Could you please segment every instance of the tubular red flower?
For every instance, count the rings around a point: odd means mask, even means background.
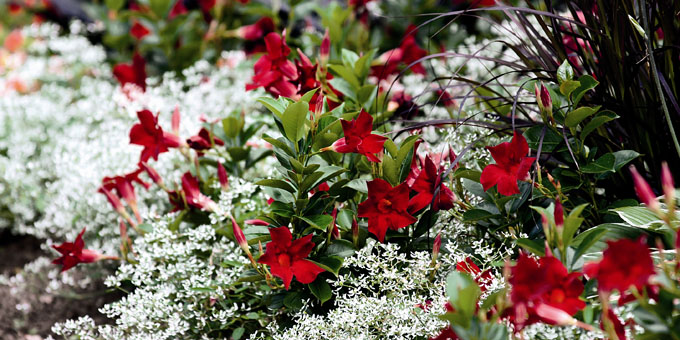
[[[314,263],[306,259],[311,252],[315,245],[311,240],[313,236],[312,233],[297,240],[292,240],[292,235],[288,227],[283,226],[276,228],[269,228],[272,241],[266,244],[266,252],[258,259],[258,263],[269,265],[273,275],[282,279],[286,289],[289,289],[293,276],[301,283],[306,284],[312,283],[320,273],[326,271]]]
[[[228,176],[226,171],[221,162],[218,162],[218,177],[222,190],[228,190],[229,185]]]
[[[192,176],[190,172],[186,172],[182,177],[181,181],[182,183],[182,188],[186,197],[186,201],[189,206],[204,210],[211,211],[215,211],[217,204],[208,197],[204,195],[200,192],[198,180]]]
[[[182,15],[188,13],[188,11],[184,5],[184,0],[176,0],[176,1],[168,15],[168,19],[173,19],[177,16]]]
[[[562,263],[554,257],[549,255],[541,258],[537,261],[522,253],[519,258],[516,265],[512,267],[509,282],[512,286],[510,294],[510,299],[513,305],[507,312],[511,322],[515,325],[515,330],[520,331],[526,326],[540,321],[550,324],[555,324],[564,318],[554,319],[554,313],[548,313],[547,317],[538,313],[537,308],[543,305],[562,310],[571,317],[585,307],[585,303],[579,297],[584,290],[584,286],[580,279],[581,273],[577,272],[569,273]]]
[[[358,205],[358,217],[363,217],[368,218],[368,231],[376,236],[380,242],[384,242],[384,240],[387,229],[398,230],[416,222],[418,220],[410,215],[407,210],[408,206],[408,194],[409,188],[405,182],[393,188],[389,183],[381,179],[376,179],[368,183],[368,199]]]
[[[410,66],[410,70],[415,73],[424,74],[426,73],[425,69],[418,60],[428,55],[426,50],[422,49],[416,42],[416,26],[410,24],[405,33],[406,37],[402,41],[399,47],[385,52],[378,58],[380,65],[372,67],[372,74],[380,79],[386,79],[389,75],[399,73],[401,64],[406,67]]]
[[[626,340],[627,338],[625,334],[625,330],[624,325],[618,317],[610,307],[605,315],[604,312],[601,316],[601,320],[600,327],[603,331],[606,330],[605,325],[606,320],[610,321],[613,329],[617,336],[619,340]]]
[[[487,290],[487,286],[491,283],[492,278],[492,273],[488,270],[483,271],[475,264],[471,258],[466,257],[464,261],[457,262],[456,266],[456,270],[460,272],[464,272],[470,274],[479,286],[481,291],[484,292]]]
[[[244,235],[243,231],[238,225],[236,221],[233,216],[230,216],[231,218],[234,236],[236,240],[239,245],[244,251],[249,253],[250,252],[245,235]]]
[[[674,205],[675,197],[675,186],[673,178],[667,163],[663,161],[662,166],[662,175],[661,173],[662,187],[664,192],[666,203],[669,207]]]
[[[529,150],[528,144],[523,135],[515,131],[514,135],[511,142],[505,142],[493,147],[487,147],[496,163],[487,165],[483,170],[480,179],[480,181],[485,191],[498,184],[498,191],[501,195],[508,196],[519,193],[517,181],[527,179],[529,171],[536,158],[526,156]]]
[[[549,91],[541,81],[539,89],[538,84],[535,84],[535,92],[536,100],[540,110],[549,114],[552,113],[552,100]]]
[[[388,138],[374,134],[370,134],[373,128],[373,116],[362,110],[357,118],[350,121],[341,120],[344,136],[332,144],[331,149],[340,153],[358,153],[366,156],[369,161],[374,162],[380,162],[380,159],[373,154],[383,152],[383,145]]]
[[[147,75],[145,69],[145,60],[136,51],[131,64],[120,63],[115,65],[113,69],[113,74],[123,88],[127,84],[134,84],[144,91],[146,90],[146,79]]]
[[[158,185],[162,187],[164,186],[163,180],[162,179],[156,170],[152,167],[147,164],[149,163],[144,162],[140,162],[139,164],[140,168],[144,170],[152,181]]]
[[[186,142],[192,149],[196,150],[200,157],[203,153],[203,152],[212,148],[214,142],[214,145],[224,145],[224,141],[211,134],[206,128],[201,128],[198,134],[187,139]]]
[[[433,211],[446,210],[453,208],[453,203],[455,200],[455,195],[450,189],[441,182],[440,174],[438,170],[440,167],[434,163],[433,158],[429,155],[425,157],[424,165],[422,169],[411,186],[411,190],[418,193],[409,200],[409,212],[413,214],[431,204],[434,199]],[[435,198],[434,194],[438,187],[440,189]]]
[[[654,265],[649,248],[648,248],[642,237],[637,240],[623,239],[615,241],[607,241],[608,248],[604,250],[602,259],[598,262],[591,262],[584,265],[584,272],[589,278],[598,280],[598,290],[602,292],[609,292],[613,290],[617,290],[622,294],[628,290],[632,285],[639,290],[648,283],[649,279],[655,272]]]
[[[634,165],[631,165],[629,169],[633,177],[635,188],[636,193],[641,202],[647,206],[650,209],[655,211],[659,209],[659,204],[657,200],[656,196],[651,188],[645,179],[639,174]]]
[[[249,55],[266,51],[266,45],[264,39],[265,36],[275,31],[276,27],[274,21],[269,17],[263,17],[251,25],[246,25],[237,29],[236,34],[239,37],[245,40],[244,49],[247,55]]]
[[[561,203],[561,201],[559,197],[558,196],[555,200],[554,217],[555,223],[558,229],[564,226],[564,212],[563,207]]]
[[[298,76],[295,64],[286,58],[290,53],[290,49],[286,44],[284,38],[279,34],[272,32],[265,36],[265,41],[267,53],[260,58],[254,65],[254,74],[252,78],[252,82],[246,85],[247,91],[263,87],[271,94],[276,97],[280,96],[289,97],[294,97],[297,93],[297,87],[291,82],[296,80]]]
[[[61,265],[62,267],[61,273],[75,266],[80,263],[93,263],[105,257],[95,251],[87,249],[84,249],[85,244],[82,238],[86,228],[83,228],[76,238],[75,242],[65,242],[60,245],[52,245],[52,247],[60,253],[62,256],[52,261],[53,264]]]
[[[135,38],[138,40],[140,40],[151,33],[149,29],[138,21],[135,20],[130,30],[130,34]]]
[[[145,162],[152,157],[157,160],[159,154],[166,152],[171,148],[179,147],[181,144],[179,137],[173,134],[166,132],[159,126],[157,116],[155,116],[148,110],[142,110],[137,113],[140,123],[135,124],[130,131],[130,144],[145,146],[140,155],[140,161]]]

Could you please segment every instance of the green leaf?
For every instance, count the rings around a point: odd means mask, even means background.
[[[471,222],[476,221],[488,219],[497,215],[494,214],[488,211],[481,209],[470,209],[472,210],[465,211],[463,215],[463,221],[467,222]]]
[[[532,253],[538,256],[544,256],[545,254],[545,248],[544,244],[537,240],[535,240],[524,238],[519,238],[521,239],[517,239],[516,243],[523,248]]]
[[[581,140],[583,140],[592,132],[598,128],[602,125],[612,120],[619,118],[614,112],[609,110],[605,110],[600,112],[593,117],[590,121],[583,129],[580,136]]]
[[[296,189],[288,182],[283,180],[277,179],[263,179],[255,183],[256,185],[265,186],[276,188],[280,189],[285,190],[291,193],[295,193]]]
[[[572,128],[578,125],[582,121],[586,118],[589,117],[598,112],[600,105],[593,108],[589,107],[580,107],[570,112],[566,115],[565,122],[565,126]]]
[[[105,2],[106,8],[113,11],[117,11],[121,9],[125,2],[125,0],[106,0]]]
[[[663,222],[657,217],[655,213],[643,206],[633,206],[631,207],[624,207],[613,209],[619,216],[622,219],[627,223],[633,226],[641,228],[648,228],[656,224],[663,224]]]
[[[313,97],[316,92],[319,88],[315,88],[305,93],[300,99],[300,101],[303,101],[309,103],[310,101]]]
[[[589,75],[583,75],[577,80],[580,82],[581,86],[572,92],[572,99],[574,106],[577,106],[581,99],[585,94],[588,91],[596,87],[600,83],[591,76]]]
[[[326,252],[327,255],[332,255],[341,257],[345,258],[351,256],[355,253],[355,250],[352,242],[342,239],[337,239],[339,240],[334,240],[328,248]]]
[[[346,80],[342,78],[338,77],[337,77],[330,80],[329,81],[330,84],[339,91],[347,97],[355,101],[356,103],[357,99],[356,93],[351,84]]]
[[[590,229],[580,234],[579,237],[580,237],[578,246],[572,258],[571,268],[575,270],[574,265],[582,255],[588,252],[589,248],[591,247],[605,235],[608,231],[605,229]]]
[[[243,336],[245,332],[245,328],[241,327],[239,327],[232,332],[231,339],[236,340],[240,340],[242,336]]]
[[[300,219],[306,222],[316,229],[323,231],[327,231],[329,226],[332,222],[332,216],[328,215],[322,215],[316,215],[305,217],[299,216]]]
[[[466,178],[473,181],[478,182],[480,181],[481,173],[480,171],[462,168],[458,168],[454,173],[454,178]]]
[[[235,138],[239,133],[243,126],[243,121],[234,117],[227,117],[222,120],[222,125],[225,135],[229,137],[230,138]]]
[[[270,97],[261,97],[256,100],[261,103],[266,107],[273,113],[280,118],[282,114],[286,108],[278,101],[277,100]]]
[[[343,258],[336,256],[327,256],[319,259],[318,262],[307,259],[307,260],[316,264],[320,267],[329,272],[337,276],[340,269],[344,261]]]
[[[346,66],[340,65],[329,65],[330,70],[338,76],[346,81],[351,87],[353,91],[358,90],[361,86],[360,82],[354,73],[353,69]]]
[[[355,179],[346,184],[347,188],[348,187],[363,193],[368,193],[367,184],[366,180],[362,179]]]
[[[567,81],[569,81],[573,79],[574,73],[573,69],[569,63],[567,59],[565,59],[562,64],[561,64],[557,70],[557,78],[559,83],[562,84]]]
[[[566,81],[560,84],[560,91],[564,96],[569,97],[569,95],[581,85],[579,81],[569,80]]]
[[[542,152],[549,153],[555,150],[560,144],[564,142],[563,137],[551,129],[547,128],[545,134],[542,146]],[[525,131],[524,136],[527,140],[529,147],[533,150],[537,150],[540,143],[540,139],[543,127],[542,125],[537,125],[530,128]]]
[[[301,101],[289,105],[284,112],[281,119],[286,137],[293,142],[296,143],[304,136],[305,127],[309,111],[309,103]]]
[[[151,224],[147,223],[143,223],[138,225],[137,224],[137,228],[145,233],[148,233],[153,231],[153,227]]]
[[[630,15],[628,15],[628,18],[630,22],[637,32],[645,39],[647,39],[647,37],[645,31],[639,23]]]
[[[321,278],[317,278],[316,280],[308,285],[312,293],[322,304],[331,299],[332,295],[332,291],[330,286],[325,279]]]
[[[631,150],[622,150],[612,153],[608,153],[600,157],[594,161],[581,168],[581,172],[586,173],[595,173],[595,174],[611,172],[613,173],[621,169],[627,163],[639,156],[639,153]]]
[[[354,68],[355,64],[359,58],[359,56],[353,51],[346,49],[342,48],[341,53],[342,61],[345,66],[349,68]]]
[[[481,291],[478,285],[469,274],[457,271],[453,271],[447,276],[446,285],[446,291],[450,301],[456,311],[460,313],[468,319],[471,319],[477,306],[477,301],[481,292]]]
[[[149,5],[151,9],[157,17],[161,18],[165,18],[168,11],[169,11],[170,5],[172,5],[172,2],[168,0],[149,0]]]
[[[302,295],[300,292],[292,291],[288,291],[283,301],[284,305],[289,308],[293,310],[299,310],[302,306],[303,304],[302,299]]]

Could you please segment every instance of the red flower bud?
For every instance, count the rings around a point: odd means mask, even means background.
[[[552,113],[552,100],[549,91],[542,82],[539,90],[538,84],[535,84],[535,93],[538,106],[541,111],[550,114]]]
[[[269,224],[268,222],[258,219],[248,219],[250,220],[245,220],[244,223],[247,224],[261,226],[268,226]]]
[[[225,169],[222,164],[218,161],[218,178],[221,186],[224,191],[228,190],[229,183],[228,182],[228,176]]]
[[[666,203],[670,209],[674,205],[675,195],[675,186],[673,178],[667,163],[663,161],[662,166],[662,172],[661,176],[662,182],[662,187],[665,195]]]
[[[150,34],[150,30],[145,26],[138,21],[135,20],[135,21],[130,30],[130,34],[135,38],[139,40],[143,39],[144,37]]]
[[[139,165],[147,174],[151,180],[152,180],[158,185],[162,187],[164,184],[162,179],[155,169],[148,165],[148,163],[144,162],[140,162]]]
[[[171,119],[171,125],[173,132],[177,135],[179,135],[179,129],[181,116],[180,115],[179,108],[180,107],[176,106]]]
[[[576,320],[570,314],[566,312],[562,309],[554,307],[544,303],[541,303],[535,310],[536,314],[544,320],[551,324],[558,325],[576,325]]]
[[[559,229],[563,227],[564,225],[564,214],[563,207],[559,198],[558,196],[555,201],[554,215],[554,219],[557,227]]]
[[[338,212],[337,205],[336,208],[335,206],[331,215],[332,217],[332,222],[331,224],[332,228],[331,233],[333,238],[336,239],[340,239],[340,235],[339,230],[336,224],[337,216]]]
[[[659,204],[651,188],[644,178],[638,173],[635,167],[631,164],[630,170],[634,180],[635,190],[638,197],[642,203],[646,205],[649,209],[657,212],[659,208]]]
[[[433,245],[432,258],[433,263],[438,257],[438,255],[440,251],[441,245],[441,233],[439,233],[435,238]]]
[[[244,234],[242,230],[238,225],[232,215],[231,217],[234,236],[236,240],[239,245],[246,253],[250,253],[250,251]]]
[[[99,192],[105,195],[107,199],[114,209],[115,210],[120,213],[124,213],[125,211],[124,207],[122,203],[118,197],[104,187],[100,187],[98,191]]]
[[[329,59],[330,51],[330,44],[329,31],[327,27],[321,44],[320,51],[320,58],[321,64],[325,66]]]
[[[358,224],[356,220],[356,218],[353,218],[352,226],[351,226],[353,242],[355,246],[358,244],[359,236],[359,229]]]

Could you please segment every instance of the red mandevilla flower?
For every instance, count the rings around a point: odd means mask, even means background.
[[[135,38],[139,40],[143,39],[146,36],[150,34],[150,30],[145,26],[138,21],[135,21],[130,30],[130,34]]]
[[[315,244],[311,240],[314,235],[310,234],[299,239],[293,241],[291,231],[285,226],[275,228],[269,228],[272,241],[266,244],[266,252],[258,259],[258,263],[262,263],[270,266],[273,275],[282,279],[286,289],[289,289],[293,276],[300,282],[304,284],[312,283],[320,273],[326,271],[314,263],[306,259],[313,249]]]
[[[581,273],[577,272],[569,273],[562,263],[556,258],[550,255],[541,258],[537,261],[522,253],[515,266],[511,268],[511,275],[508,282],[513,286],[509,296],[513,306],[507,311],[511,321],[515,326],[515,331],[520,331],[526,326],[539,321],[554,325],[557,321],[554,317],[555,312],[547,315],[541,315],[541,310],[536,309],[544,304],[561,310],[572,316],[585,307],[585,302],[578,298],[585,288],[580,279]]]
[[[137,113],[140,123],[135,124],[130,131],[130,143],[133,144],[144,146],[140,156],[140,161],[145,162],[152,157],[157,160],[159,154],[166,152],[171,148],[175,148],[180,146],[181,142],[178,136],[164,131],[159,125],[157,116],[155,116],[148,110],[142,110]]]
[[[123,64],[125,63],[116,64],[113,69],[113,74],[123,88],[127,84],[134,84],[144,91],[146,90],[146,79],[147,75],[145,69],[146,62],[136,51],[131,64]]]
[[[434,199],[433,211],[446,210],[453,208],[453,203],[455,199],[454,193],[447,187],[441,183],[441,178],[437,166],[429,155],[425,157],[424,167],[411,186],[411,190],[418,193],[409,200],[409,212],[414,213],[422,209],[431,204]],[[440,189],[435,198],[434,194],[438,187]]]
[[[654,265],[649,248],[646,245],[643,238],[636,240],[623,239],[615,241],[607,241],[608,248],[604,250],[602,259],[598,262],[592,262],[584,265],[584,272],[588,277],[598,280],[598,290],[604,292],[609,292],[613,290],[617,290],[622,294],[628,290],[632,285],[639,290],[648,283],[649,279],[655,272]]]
[[[490,285],[493,278],[492,273],[488,270],[483,271],[473,262],[471,258],[467,257],[464,261],[461,261],[456,264],[456,270],[460,272],[464,272],[470,274],[478,285],[479,285],[481,292],[485,292],[487,290],[487,286]]]
[[[213,135],[205,128],[201,128],[198,134],[187,139],[186,142],[189,146],[191,148],[197,151],[200,157],[205,150],[211,149],[213,146],[213,144],[223,146],[225,142],[218,138]]]
[[[281,96],[288,97],[292,97],[297,94],[297,87],[290,81],[295,81],[298,77],[296,68],[294,63],[286,58],[290,53],[290,49],[286,44],[284,38],[279,34],[272,32],[265,36],[265,41],[267,53],[260,58],[254,65],[254,74],[252,78],[252,82],[246,85],[247,91],[263,87],[271,94],[276,97]]]
[[[104,258],[104,256],[92,250],[84,249],[85,244],[82,238],[86,229],[84,227],[76,238],[75,242],[65,242],[60,245],[52,245],[52,247],[60,253],[62,256],[52,261],[53,264],[62,265],[62,272],[63,272],[75,266],[80,263],[92,263]]]
[[[426,74],[425,68],[417,61],[427,55],[427,51],[418,46],[416,39],[416,34],[417,30],[414,25],[410,25],[405,32],[406,37],[402,41],[399,47],[385,52],[377,59],[380,65],[372,67],[372,74],[380,79],[384,79],[390,75],[395,74],[400,72],[400,65],[410,66],[410,70],[415,73]]]
[[[208,197],[204,195],[200,192],[199,183],[197,179],[193,176],[192,176],[190,172],[186,172],[181,179],[182,184],[182,188],[185,194],[186,202],[189,206],[208,211],[213,211],[217,208],[217,204]]]
[[[369,161],[374,162],[380,162],[380,159],[373,154],[382,152],[384,143],[388,138],[374,134],[370,134],[373,128],[373,116],[362,110],[357,118],[350,121],[341,120],[344,136],[333,143],[330,149],[340,153],[358,153],[366,156]]]
[[[650,209],[654,211],[658,211],[659,205],[657,198],[650,186],[644,178],[639,174],[634,165],[631,165],[629,168],[634,180],[634,184],[636,193],[641,202],[644,204]]]
[[[132,209],[138,221],[141,222],[141,218],[137,206],[137,200],[133,184],[134,181],[142,185],[145,189],[149,190],[150,184],[143,181],[139,178],[139,174],[144,170],[139,169],[131,173],[120,176],[108,177],[104,177],[102,180],[102,186],[105,190],[110,191],[115,190],[119,197],[123,198]]]
[[[498,191],[501,195],[508,196],[519,193],[517,181],[527,179],[528,173],[536,157],[526,157],[529,150],[528,144],[524,136],[515,131],[514,135],[511,142],[505,142],[493,147],[487,147],[496,163],[487,165],[483,170],[480,179],[485,191],[498,184]]]
[[[398,230],[416,222],[418,220],[410,215],[407,210],[408,206],[408,196],[409,188],[405,182],[393,188],[389,183],[381,179],[375,179],[368,183],[368,199],[358,205],[358,217],[363,217],[368,218],[368,231],[375,235],[380,242],[384,241],[385,236],[387,229]]]
[[[168,15],[168,19],[172,19],[176,17],[177,16],[182,15],[188,13],[187,9],[184,5],[184,0],[176,0],[176,1]]]
[[[266,51],[266,47],[264,37],[270,33],[274,32],[276,27],[274,21],[269,17],[262,17],[253,24],[243,26],[237,29],[236,34],[239,37],[245,40],[244,45],[244,49],[247,55]]]

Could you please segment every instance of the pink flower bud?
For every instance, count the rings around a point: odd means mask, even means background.
[[[642,203],[646,205],[649,209],[657,212],[659,208],[659,204],[651,188],[644,178],[637,172],[635,166],[631,165],[630,170],[634,180],[635,190],[638,197]]]
[[[229,185],[228,180],[228,176],[225,169],[222,164],[218,161],[218,178],[221,186],[224,191],[228,190]]]
[[[268,226],[269,224],[268,222],[258,219],[250,219],[244,221],[245,224],[261,226]]]
[[[244,234],[242,230],[238,225],[232,215],[231,217],[234,236],[237,242],[242,249],[247,253],[249,253],[249,248]]]
[[[320,50],[320,54],[321,64],[324,65],[326,64],[329,58],[330,52],[330,44],[329,31],[330,30],[326,29],[321,45]]]
[[[125,210],[123,205],[119,198],[110,191],[103,187],[100,187],[98,191],[99,192],[105,195],[107,199],[114,209],[115,210],[120,213],[124,213]]]
[[[437,261],[436,260],[440,251],[441,245],[441,233],[439,233],[435,238],[433,245],[432,258],[433,261]]]
[[[538,84],[535,84],[535,93],[538,106],[541,111],[550,114],[552,113],[552,100],[549,91],[542,82],[539,90]]]
[[[164,185],[162,179],[155,169],[148,165],[148,163],[144,162],[140,162],[139,165],[147,174],[152,181],[158,185],[162,187]]]
[[[180,118],[179,106],[176,106],[172,116],[171,122],[171,126],[173,131],[176,135],[179,135],[179,129],[181,116]]]
[[[543,303],[541,303],[536,309],[536,314],[544,320],[551,324],[560,325],[575,325],[577,321],[573,317],[563,310]]]
[[[564,214],[563,207],[559,198],[558,196],[555,201],[554,215],[554,219],[557,227],[558,229],[563,227],[564,225]]]
[[[674,205],[675,193],[675,186],[673,178],[667,163],[663,161],[662,166],[662,172],[661,176],[662,182],[662,187],[665,195],[666,203],[669,207]]]

